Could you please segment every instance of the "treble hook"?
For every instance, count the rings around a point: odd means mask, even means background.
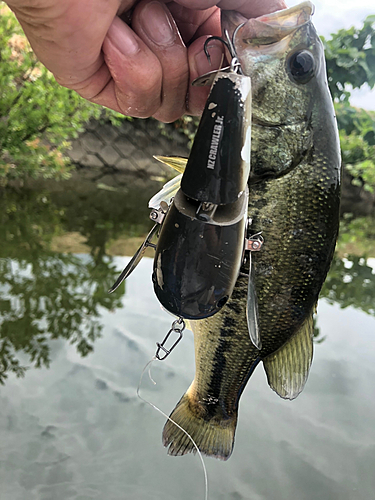
[[[204,51],[207,58],[210,64],[211,64],[211,58],[207,47],[209,42],[210,42],[213,40],[217,40],[221,42],[226,46],[232,57],[233,59],[233,56],[231,52],[231,47],[229,43],[221,37],[217,36],[211,36],[205,41],[204,46]]]
[[[236,27],[236,29],[233,34],[232,40],[230,39],[229,34],[227,30],[223,33],[225,34],[226,40],[224,38],[217,36],[212,36],[207,39],[204,44],[204,51],[207,58],[211,65],[211,58],[208,50],[208,46],[209,42],[213,40],[217,40],[221,42],[225,45],[229,52],[232,59],[230,67],[231,71],[238,69],[241,74],[243,74],[234,46],[234,38],[239,28],[240,28],[244,25],[242,24]]]

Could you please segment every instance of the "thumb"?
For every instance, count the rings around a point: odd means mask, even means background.
[[[160,106],[161,93],[162,70],[159,60],[135,32],[124,23],[119,17],[115,17],[105,38],[102,48],[107,69],[110,75],[109,81],[96,96],[84,96],[97,103],[116,110],[124,114],[141,118],[148,117],[155,113]]]

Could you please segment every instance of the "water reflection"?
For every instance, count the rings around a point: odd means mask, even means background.
[[[62,338],[74,344],[80,356],[85,356],[93,350],[95,341],[100,337],[103,326],[102,319],[103,310],[111,311],[123,307],[124,283],[115,294],[110,295],[106,292],[118,276],[118,269],[113,262],[111,255],[130,255],[139,244],[139,240],[148,232],[151,223],[148,218],[147,200],[160,188],[158,183],[132,178],[125,180],[122,185],[101,189],[93,182],[76,178],[69,182],[48,184],[48,189],[40,186],[36,188],[8,189],[0,194],[0,383],[4,383],[10,371],[21,377],[29,365],[36,367],[50,366],[50,340]],[[321,294],[331,303],[338,303],[342,308],[353,306],[371,315],[375,316],[375,282],[372,268],[364,257],[350,255],[343,259],[336,256]],[[323,342],[318,329],[315,325],[314,336],[316,342]],[[133,248],[128,243],[134,240]]]
[[[0,392],[0,500],[86,500],[96,498],[119,500],[132,498],[179,499],[203,498],[203,482],[200,462],[193,456],[170,459],[160,442],[164,419],[136,398],[136,389],[142,369],[155,352],[155,342],[160,341],[170,326],[171,318],[160,309],[151,284],[152,261],[144,258],[123,289],[112,296],[105,292],[125,263],[123,258],[110,255],[129,253],[128,241],[147,234],[149,226],[147,200],[158,188],[129,185],[129,190],[104,191],[77,182],[76,186],[64,183],[41,190],[8,191],[0,196],[0,381],[10,378]],[[312,371],[303,394],[293,402],[284,402],[269,389],[262,368],[256,370],[242,398],[235,450],[229,462],[206,461],[210,483],[210,498],[219,500],[240,499],[366,500],[373,497],[375,454],[373,379],[374,375],[374,281],[370,261],[348,255],[344,260],[336,257],[322,293],[334,306],[320,300],[316,330],[325,341],[317,348]],[[166,362],[154,364],[152,373],[156,386],[145,376],[141,395],[169,413],[191,382],[194,370],[193,336],[187,331],[183,341]],[[16,378],[30,365],[41,369],[29,371],[25,379]]]
[[[59,254],[51,255],[41,249],[37,257],[31,253],[29,258],[0,260],[0,310],[1,316],[0,383],[4,382],[8,372],[13,372],[22,377],[27,367],[20,364],[17,354],[21,351],[27,354],[29,361],[36,367],[49,366],[50,340],[61,337],[76,345],[77,350],[83,357],[92,351],[94,342],[100,335],[102,328],[100,307],[110,310],[121,306],[121,299],[124,289],[116,296],[108,295],[106,290],[112,282],[117,273],[115,268],[107,258],[97,262],[91,257],[82,258],[78,256]]]
[[[321,293],[321,297],[326,297],[331,304],[338,303],[343,308],[352,306],[365,312],[371,315],[375,315],[375,288],[374,269],[369,265],[369,261],[366,258],[353,255],[349,255],[342,259],[335,256],[325,283]]]
[[[4,382],[10,372],[22,377],[28,366],[50,366],[50,339],[64,338],[74,345],[81,356],[85,356],[93,350],[95,340],[100,336],[103,327],[101,317],[103,310],[111,310],[122,307],[122,297],[125,292],[124,284],[115,294],[109,295],[107,291],[117,277],[118,271],[107,251],[109,244],[119,235],[138,236],[147,231],[147,200],[155,190],[154,184],[141,190],[99,190],[92,182],[80,184],[75,181],[74,190],[65,182],[65,190],[48,191],[27,189],[2,191],[0,199],[0,312],[0,384]],[[60,247],[67,244],[66,234],[71,235],[68,248],[73,251],[84,244],[87,255],[76,255],[63,252],[67,248]]]

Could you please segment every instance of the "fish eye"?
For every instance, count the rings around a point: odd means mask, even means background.
[[[305,50],[301,50],[291,55],[288,61],[288,66],[289,72],[293,80],[297,83],[302,84],[306,84],[314,76],[315,64],[314,58],[310,51]]]

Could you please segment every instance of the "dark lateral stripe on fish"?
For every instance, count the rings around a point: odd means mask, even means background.
[[[240,304],[237,303],[232,300],[231,300],[227,302],[226,307],[227,307],[235,313],[237,314],[241,314],[243,311],[243,309]]]
[[[221,392],[224,380],[227,376],[227,359],[225,354],[231,351],[233,344],[232,340],[237,334],[237,323],[236,319],[228,315],[223,317],[223,322],[212,361],[212,368],[209,381],[206,380],[206,393],[210,395],[213,398],[217,399],[217,403],[206,405],[206,417],[204,418],[211,419],[220,414],[221,418],[228,419],[233,415],[227,412],[231,410],[225,406],[225,402],[223,401]]]
[[[223,325],[224,327],[221,331],[221,335],[224,336],[233,336],[236,334],[235,330],[234,330],[237,324],[237,322],[235,318],[229,316],[225,316],[227,317],[224,317]]]
[[[219,343],[216,348],[215,353],[212,360],[212,369],[211,373],[210,380],[206,381],[207,385],[206,392],[208,394],[213,398],[217,399],[218,403],[220,399],[220,392],[223,380],[227,366],[227,362],[224,354],[227,350],[229,346],[229,343],[226,339],[220,338]],[[209,420],[217,414],[217,403],[215,404],[206,405],[206,414]],[[225,418],[228,418],[228,416],[225,411]]]

